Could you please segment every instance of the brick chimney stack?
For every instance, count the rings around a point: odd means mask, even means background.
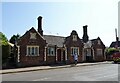
[[[87,27],[89,26],[86,25],[84,26],[83,27],[83,42],[86,43],[89,39],[87,32]]]
[[[42,17],[40,15],[38,18],[38,31],[41,35],[42,36],[43,36],[42,23]]]

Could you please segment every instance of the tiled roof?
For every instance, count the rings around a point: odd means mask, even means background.
[[[58,36],[48,35],[43,35],[43,36],[48,44],[49,45],[57,45],[59,47],[63,47],[63,44],[65,40],[65,37]]]
[[[115,42],[117,41],[115,41],[111,43],[110,47],[115,47],[117,43]],[[118,41],[118,47],[120,47],[120,41]]]
[[[91,39],[87,41],[92,41],[93,44],[97,39]],[[83,39],[81,39],[81,40],[84,44]]]
[[[100,37],[99,37],[95,39],[91,39],[88,41],[91,41],[92,45],[95,45],[99,39],[101,42],[101,44],[105,46],[103,42],[101,41]],[[83,39],[81,39],[81,40],[84,44]]]

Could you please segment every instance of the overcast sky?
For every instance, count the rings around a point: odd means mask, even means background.
[[[20,34],[21,36],[28,30],[32,27],[34,27],[37,31],[37,18],[38,16],[42,16],[43,18],[43,25],[42,27],[45,35],[50,35],[65,36],[63,37],[69,36],[72,31],[72,30],[76,30],[80,38],[82,38],[83,34],[83,27],[84,25],[88,25],[88,31],[89,39],[94,39],[98,37],[98,35],[106,46],[109,46],[112,41],[115,41],[115,28],[118,28],[118,0],[75,0],[66,1],[62,0],[63,1],[58,0],[58,2],[53,0],[49,2],[47,0],[46,2],[40,1],[36,1],[17,2],[14,0],[10,2],[7,2],[11,0],[2,0],[2,29],[0,29],[7,37],[9,40],[11,36],[15,34]]]

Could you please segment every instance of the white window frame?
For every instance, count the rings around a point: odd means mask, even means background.
[[[55,56],[55,48],[53,47],[48,47],[47,52],[48,56]]]
[[[27,56],[39,56],[39,46],[27,46]],[[35,52],[36,50],[35,50],[37,47],[37,53]],[[30,53],[29,51],[28,47],[29,49],[30,47]],[[32,48],[33,50],[33,55],[32,52]]]
[[[79,56],[79,47],[71,47],[71,56],[73,56],[76,52],[75,52],[77,48],[77,55]]]
[[[97,49],[97,56],[99,56],[103,55],[103,50],[101,49]]]
[[[73,35],[73,41],[77,41],[77,35]]]

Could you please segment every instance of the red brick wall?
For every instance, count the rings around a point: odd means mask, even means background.
[[[43,56],[21,56],[20,59],[22,65],[26,66],[39,65],[43,64]]]
[[[23,65],[29,65],[27,66],[34,65],[38,65],[43,63],[44,61],[44,49],[46,45],[46,41],[41,37],[43,36],[41,36],[36,32],[34,28],[32,28],[21,37],[19,42],[18,43],[19,47],[20,45],[20,63]],[[39,46],[39,56],[27,56],[27,46],[30,46],[28,45],[33,46],[31,45],[36,46],[34,45]],[[36,33],[36,39],[30,39],[30,32]]]
[[[79,53],[78,62],[82,62],[82,60],[83,54],[82,56],[83,44],[82,42],[76,33],[77,37],[77,41],[73,41],[73,37],[72,36],[74,35],[70,35],[70,36],[66,38],[65,45],[67,49],[67,54],[69,63],[73,63],[74,59],[72,55],[71,57],[71,47],[79,47]]]
[[[47,59],[47,64],[54,64],[56,61],[56,56],[47,56],[46,61]]]
[[[95,41],[95,44],[93,45],[93,48],[94,48],[94,53],[95,55],[94,56],[95,56],[95,61],[104,61],[105,60],[105,55],[104,55],[104,52],[105,52],[105,45],[102,43],[100,45],[97,43],[97,41]],[[97,55],[97,49],[102,49],[102,52],[103,54],[100,56],[100,55]],[[101,41],[102,42],[102,41]]]

